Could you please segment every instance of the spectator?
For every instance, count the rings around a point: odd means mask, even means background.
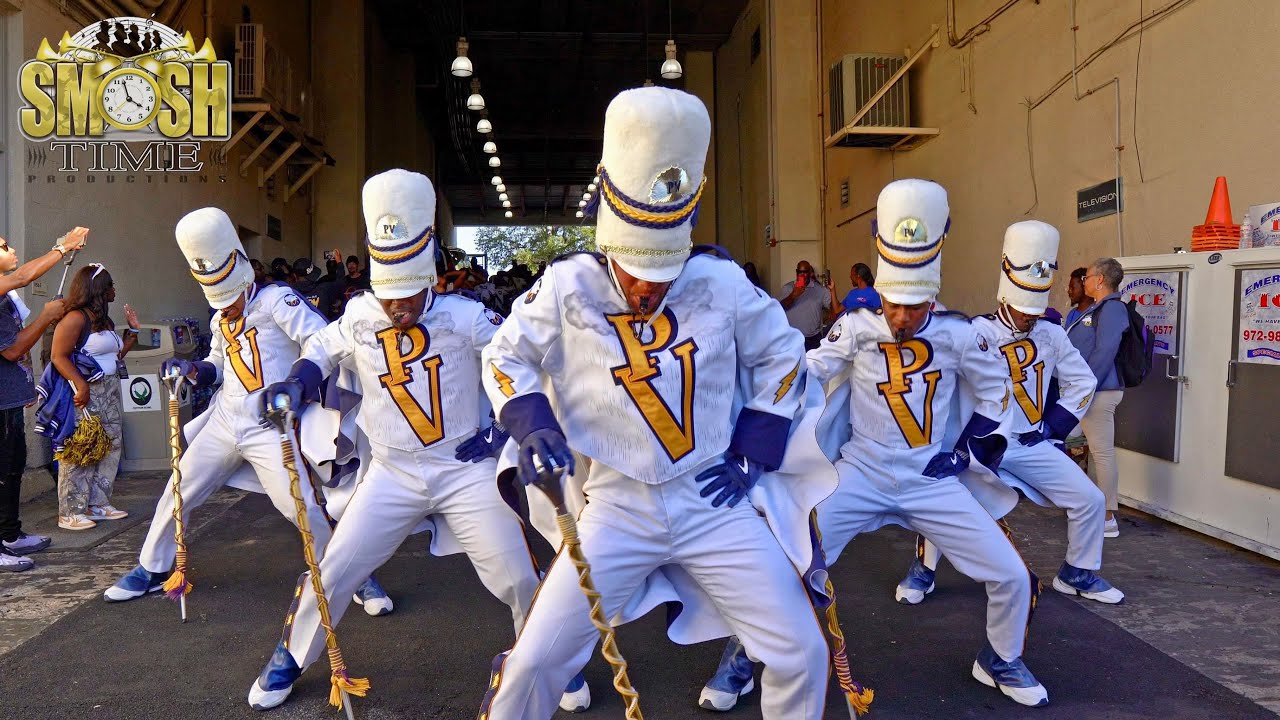
[[[323,283],[328,282],[342,282],[345,278],[345,271],[343,262],[343,256],[339,250],[335,249],[326,253],[328,256],[325,263],[326,271],[324,275],[320,278],[319,282]]]
[[[851,267],[850,278],[853,288],[846,296],[841,304],[841,310],[850,311],[860,307],[865,307],[876,309],[881,307],[881,301],[878,293],[874,288],[874,277],[868,265],[861,263],[857,263]]]
[[[780,301],[786,313],[790,325],[804,334],[806,350],[816,348],[822,339],[824,326],[837,302],[833,286],[828,279],[826,287],[820,287],[811,264],[806,261],[800,261],[796,268],[796,280],[783,286]]]
[[[1129,327],[1127,310],[1118,293],[1124,274],[1122,266],[1114,258],[1100,258],[1089,267],[1082,281],[1084,291],[1093,301],[1069,327],[1068,332],[1071,341],[1088,363],[1099,381],[1091,404],[1081,422],[1090,451],[1089,474],[1107,497],[1107,513],[1104,528],[1104,537],[1117,537],[1119,533],[1115,513],[1118,508],[1118,473],[1114,444],[1115,410],[1122,399],[1124,387],[1116,368],[1116,357],[1124,331]]]
[[[45,304],[32,323],[23,327],[30,312],[24,313],[17,291],[35,281],[60,262],[67,252],[79,251],[84,245],[89,230],[78,227],[59,239],[52,250],[18,268],[18,256],[4,238],[0,238],[0,571],[14,572],[30,569],[35,563],[23,556],[45,549],[50,543],[50,538],[23,533],[19,515],[21,481],[26,464],[26,436],[23,408],[36,400],[34,381],[29,362],[29,352],[42,337],[46,328],[60,320],[64,312],[64,302],[56,299]]]
[[[276,257],[271,262],[271,269],[270,273],[273,281],[282,282],[289,282],[290,268],[287,260],[282,257]]]
[[[259,289],[273,282],[262,263],[256,259],[251,259],[250,263],[255,275],[255,284]]]
[[[116,333],[114,323],[109,314],[109,305],[117,297],[112,277],[102,264],[93,263],[76,272],[67,295],[66,316],[58,323],[54,333],[51,361],[58,373],[74,387],[74,404],[98,418],[112,441],[110,453],[93,465],[75,465],[65,460],[59,463],[58,493],[59,501],[59,528],[78,532],[96,527],[96,521],[124,519],[129,513],[116,509],[109,501],[121,458],[122,410],[119,369],[125,356],[136,343],[138,320],[132,308],[126,304],[125,314],[129,327],[123,338]],[[91,356],[103,372],[96,381],[89,382],[80,371],[72,355],[78,352]]]
[[[748,261],[743,266],[744,273],[745,273],[748,280],[757,288],[764,289],[764,285],[753,262]]]
[[[1084,292],[1084,278],[1087,272],[1087,268],[1081,267],[1071,272],[1067,290],[1068,296],[1071,306],[1066,316],[1065,326],[1070,327],[1094,301]]]
[[[350,297],[355,291],[362,290],[369,290],[370,286],[368,278],[361,269],[358,258],[353,257],[346,259],[346,272],[345,285],[347,297]]]

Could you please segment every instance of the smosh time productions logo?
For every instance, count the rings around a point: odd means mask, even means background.
[[[46,142],[60,173],[107,173],[106,181],[114,180],[112,173],[197,173],[205,167],[199,157],[202,141],[228,140],[231,133],[231,63],[218,60],[208,38],[198,52],[190,33],[181,34],[154,20],[135,17],[116,17],[91,24],[73,35],[65,32],[55,51],[46,37],[41,42],[34,57],[21,67],[17,84],[23,105],[19,110],[20,132],[33,142]],[[37,182],[38,175],[28,175],[28,183]],[[57,182],[58,175],[48,175],[47,182]]]

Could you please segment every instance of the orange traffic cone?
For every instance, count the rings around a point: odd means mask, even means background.
[[[1228,225],[1233,224],[1233,215],[1231,209],[1226,178],[1220,175],[1216,180],[1211,200],[1204,225]]]

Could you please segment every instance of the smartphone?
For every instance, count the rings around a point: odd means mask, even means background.
[[[805,274],[799,274],[796,279],[795,283],[795,287],[801,288],[805,288],[807,285],[807,280],[808,276]]]
[[[826,287],[830,285],[831,277],[829,269],[824,269],[820,279],[823,287]]]
[[[325,250],[323,254],[325,262],[330,261],[334,259],[334,254],[332,250]]]

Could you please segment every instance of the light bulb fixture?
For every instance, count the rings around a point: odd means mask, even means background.
[[[471,82],[471,94],[466,101],[466,107],[472,111],[482,111],[486,107],[484,98],[480,93],[480,81],[474,77]]]
[[[491,178],[491,184],[497,187],[503,186],[503,181],[501,177],[496,175]]]
[[[507,208],[513,207],[512,206],[512,204],[510,200],[503,200],[502,203],[502,207]]]
[[[501,201],[507,201],[509,198],[508,194],[504,192],[499,194],[499,200]]]
[[[511,218],[513,217],[513,213],[511,210],[507,210],[504,214],[506,218]]]
[[[471,77],[473,73],[473,66],[471,61],[467,56],[469,45],[465,37],[459,37],[456,44],[457,56],[453,61],[451,65],[450,71],[453,76],[464,78]]]
[[[485,134],[491,133],[493,129],[490,121],[486,118],[481,118],[475,126],[478,133]]]
[[[679,79],[683,73],[682,66],[676,58],[677,49],[674,40],[669,39],[666,44],[665,52],[666,58],[662,64],[660,70],[660,74],[662,78],[669,80]]]
[[[595,192],[598,186],[594,183],[592,183],[587,186],[587,191],[590,192]]]
[[[646,79],[644,82],[643,87],[654,87],[654,82],[650,79]]]
[[[500,183],[496,186],[496,190],[500,193],[505,193],[507,189],[505,185]]]
[[[593,178],[593,184],[599,184],[601,180],[601,176],[597,175]]]
[[[588,201],[592,198],[590,193],[584,193],[582,197],[583,202],[584,201]]]
[[[486,141],[483,146],[483,151],[487,154],[495,154],[497,151],[497,147],[495,142],[491,141]]]
[[[501,159],[495,155],[490,157],[488,163],[489,167],[493,168],[497,168],[501,166]]]
[[[575,212],[575,217],[579,218],[583,218],[585,213],[581,210],[579,210]]]
[[[581,208],[585,208],[587,204],[587,200],[580,200],[578,203],[578,207]]]

